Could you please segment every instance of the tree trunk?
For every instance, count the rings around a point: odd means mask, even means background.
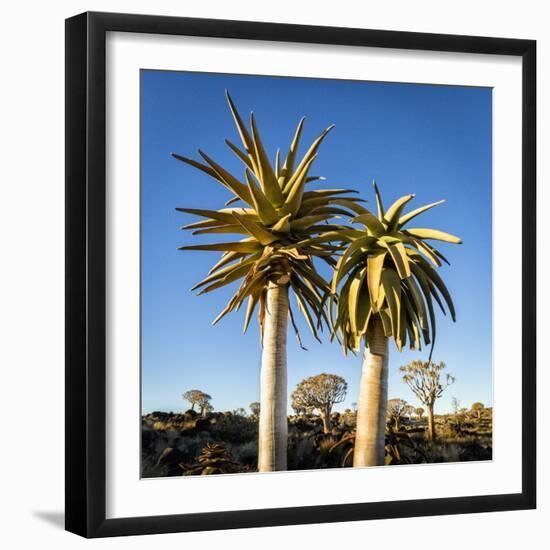
[[[434,412],[434,408],[433,404],[429,406],[428,407],[428,438],[430,441],[434,441],[436,436],[435,431]]]
[[[288,307],[288,285],[279,285],[271,283],[267,290],[261,373],[261,386],[259,432],[258,467],[259,472],[267,472],[287,469],[287,369],[286,346]]]
[[[323,432],[326,434],[330,432],[332,428],[331,427],[331,410],[327,408],[328,409],[321,410],[320,413],[323,423]]]
[[[388,387],[388,339],[384,334],[382,321],[377,317],[370,321],[366,337],[366,341],[360,386],[360,391],[358,405],[356,435],[353,466],[358,467],[385,465],[385,434]]]
[[[400,423],[400,419],[399,417],[395,417],[394,420],[394,428],[395,432],[397,432],[399,431]]]

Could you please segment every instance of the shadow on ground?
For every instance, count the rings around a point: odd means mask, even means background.
[[[34,511],[33,516],[59,529],[65,529],[65,516],[64,512],[60,511]]]

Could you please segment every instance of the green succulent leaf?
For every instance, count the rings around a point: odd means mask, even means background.
[[[272,226],[271,231],[279,233],[286,233],[286,234],[290,233],[291,227],[290,222],[291,214],[287,214],[281,218]]]
[[[218,180],[224,185],[233,193],[241,199],[251,205],[251,196],[246,186],[233,176],[220,165],[203,152],[199,150],[199,153],[207,163],[211,166],[215,173]]]
[[[257,159],[259,170],[259,178],[262,183],[265,195],[273,206],[280,206],[283,202],[283,196],[274,171],[266,153],[256,126],[254,115],[252,113],[251,118],[251,126],[255,151],[255,155]]]
[[[284,206],[284,211],[294,215],[298,212],[302,203],[304,187],[305,187],[307,174],[309,169],[316,158],[314,155],[303,167],[298,175],[294,178],[292,178],[288,185],[288,191]]]
[[[381,282],[388,306],[390,315],[393,335],[398,338],[400,333],[400,325],[401,319],[400,315],[401,303],[401,286],[399,277],[396,271],[392,269],[385,269],[382,271]]]
[[[304,179],[307,175],[307,171],[316,156],[317,151],[320,145],[328,133],[332,130],[334,126],[330,126],[315,140],[300,162],[294,173],[288,180],[283,191],[287,195],[293,187],[297,179],[303,175]],[[305,176],[304,171],[306,171]]]
[[[374,181],[373,184],[377,204],[378,214],[378,218],[380,222],[382,222],[384,218],[385,213],[384,212],[382,199],[377,185]]]
[[[271,225],[275,223],[280,219],[274,206],[269,201],[261,189],[259,189],[254,180],[252,173],[247,168],[246,173],[246,177],[252,198],[252,202],[259,217],[265,225]]]
[[[241,241],[239,242],[233,242],[209,244],[194,245],[182,246],[177,249],[182,250],[191,250],[214,251],[229,251],[251,253],[257,252],[262,249],[258,242],[250,241]]]
[[[411,194],[402,197],[395,201],[386,212],[384,216],[384,221],[389,231],[394,230],[397,225],[400,216],[406,204],[414,198],[415,194]]]
[[[233,215],[237,221],[244,229],[262,245],[268,245],[278,240],[278,237],[274,235],[270,232],[265,229],[259,224],[255,222],[248,220],[243,216],[240,215],[234,211]]]
[[[299,122],[296,130],[294,138],[292,142],[280,175],[279,182],[280,187],[284,189],[284,185],[289,177],[294,171],[294,166],[299,143],[304,122],[305,118],[303,116]]]
[[[407,229],[406,234],[423,239],[427,239],[438,240],[455,244],[461,244],[462,242],[460,238],[445,232],[437,230],[421,228],[417,228],[413,229]]]
[[[254,147],[252,139],[230,96],[226,90],[226,95],[227,101],[238,130],[240,137],[249,158],[249,160],[252,165],[252,171],[256,171],[256,163],[254,157]]]
[[[244,266],[250,265],[252,263],[257,259],[258,255],[254,255],[243,261],[224,266],[223,268],[217,270],[195,285],[191,290],[192,291],[196,290],[201,287],[216,280],[221,279]]]
[[[226,139],[225,142],[228,146],[245,165],[249,170],[254,171],[254,167],[248,155],[242,151],[228,139]]]
[[[356,217],[351,221],[361,223],[367,227],[370,234],[377,237],[381,236],[385,233],[386,229],[384,225],[380,222],[378,218],[371,213],[368,211]]]
[[[355,273],[350,286],[348,300],[348,308],[350,315],[350,321],[351,331],[355,333],[358,332],[358,308],[361,291],[366,274],[368,268],[364,268]]]
[[[399,217],[398,227],[400,228],[413,219],[424,212],[434,207],[444,203],[446,200],[441,200],[424,206],[414,210],[403,216]]]
[[[210,234],[228,234],[237,233],[249,235],[248,231],[238,224],[226,224],[228,225],[217,226],[200,229],[196,230],[192,232],[193,235]]]
[[[401,242],[397,242],[388,246],[389,253],[391,254],[394,263],[396,267],[398,273],[401,279],[405,279],[410,277],[411,273],[409,264],[409,260],[404,246]]]

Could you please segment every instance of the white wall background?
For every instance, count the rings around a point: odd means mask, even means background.
[[[526,0],[522,2],[465,0],[453,3],[428,0],[382,2],[341,0],[329,3],[282,0],[265,4],[252,0],[206,1],[185,5],[177,1],[61,0],[57,2],[12,2],[3,6],[0,57],[0,377],[0,542],[10,549],[41,547],[64,549],[98,545],[107,548],[154,548],[167,546],[245,548],[316,545],[328,547],[410,545],[426,534],[428,543],[450,550],[466,547],[508,549],[547,539],[546,523],[550,520],[550,484],[544,466],[548,462],[550,407],[540,401],[550,378],[539,360],[539,509],[535,511],[275,528],[85,541],[63,531],[63,497],[64,241],[64,18],[85,10],[112,11],[296,23],[538,39],[539,183],[550,179],[548,155],[550,119],[547,99],[550,94],[550,14],[542,1]],[[547,326],[542,314],[549,304],[549,292],[543,285],[550,259],[546,240],[550,235],[550,221],[542,206],[550,199],[548,186],[539,185],[539,340],[542,344]]]

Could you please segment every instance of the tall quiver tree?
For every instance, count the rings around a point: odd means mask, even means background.
[[[400,371],[404,373],[403,380],[409,387],[420,401],[426,406],[428,415],[428,437],[431,441],[435,440],[436,435],[434,417],[434,406],[436,401],[443,393],[448,386],[454,383],[455,378],[447,373],[442,379],[442,370],[447,367],[444,362],[436,363],[430,360],[426,362],[416,360],[406,365],[400,367]]]
[[[434,299],[444,312],[444,300],[454,321],[455,311],[450,294],[435,268],[441,267],[441,261],[448,263],[444,256],[426,241],[436,240],[457,244],[462,243],[459,238],[441,231],[421,228],[405,228],[406,224],[424,212],[445,201],[433,203],[404,214],[404,208],[415,196],[404,195],[385,210],[375,182],[374,187],[378,211],[377,216],[368,210],[353,219],[363,227],[345,237],[348,247],[337,263],[332,283],[331,315],[335,334],[342,343],[345,354],[349,349],[357,353],[364,341],[364,353],[357,418],[356,440],[354,450],[354,466],[366,466],[383,465],[385,457],[384,443],[388,385],[388,341],[392,337],[399,351],[409,342],[411,349],[421,349],[422,339],[426,345],[435,343],[436,321],[433,303]]]
[[[314,408],[318,411],[323,423],[323,430],[325,434],[331,431],[331,413],[334,405],[342,402],[345,398],[347,390],[347,383],[341,376],[323,373],[318,375],[307,378],[301,381],[293,392],[291,396],[293,408],[306,410],[310,408]]]
[[[327,128],[313,143],[298,163],[297,156],[304,119],[300,120],[284,163],[278,151],[273,165],[266,152],[252,113],[248,129],[228,94],[227,98],[244,150],[226,140],[227,145],[243,164],[244,182],[234,176],[200,150],[203,163],[173,153],[175,158],[204,172],[226,187],[232,194],[226,206],[241,202],[238,206],[216,210],[177,208],[183,212],[200,216],[203,220],[183,227],[194,230],[194,234],[239,234],[242,238],[238,241],[180,247],[181,250],[220,251],[222,255],[207,277],[195,286],[203,294],[237,281],[241,284],[214,323],[230,312],[238,309],[247,301],[244,327],[245,331],[257,306],[263,346],[262,354],[259,435],[259,471],[285,470],[287,462],[287,363],[286,350],[287,322],[289,318],[300,341],[289,299],[291,293],[316,339],[323,322],[328,323],[323,298],[329,290],[329,285],[317,271],[312,259],[319,258],[334,266],[333,254],[336,248],[330,237],[331,232],[337,234],[351,230],[328,222],[337,215],[363,212],[358,198],[348,195],[354,191],[342,189],[306,190],[306,185],[321,178],[310,175],[310,169],[318,153],[319,146],[332,127]],[[308,242],[312,237],[326,237],[317,243]]]

